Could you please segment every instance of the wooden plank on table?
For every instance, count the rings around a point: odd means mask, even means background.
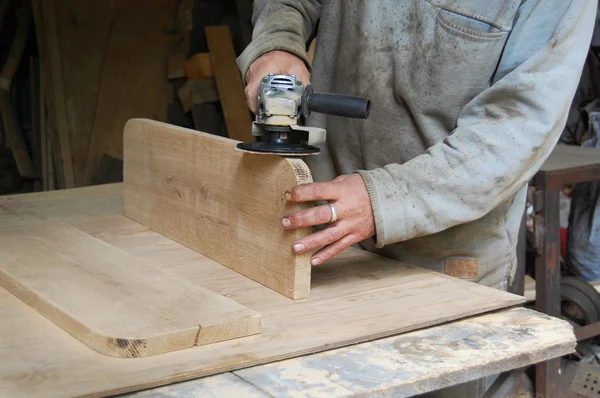
[[[141,260],[72,227],[55,221],[0,228],[0,285],[88,346],[105,355],[127,358],[144,357],[260,333],[260,315],[233,301],[203,288],[190,285],[180,277],[167,274]]]
[[[229,139],[153,121],[139,119],[130,121],[124,129],[124,215],[247,276],[288,297],[296,299],[309,297],[310,291],[310,254],[294,255],[291,248],[294,241],[310,233],[310,229],[287,231],[281,227],[281,218],[284,214],[299,211],[308,205],[287,203],[284,197],[285,191],[298,184],[312,182],[312,177],[305,163],[297,159],[286,159],[276,156],[249,155],[235,149],[236,141]]]
[[[64,80],[64,93],[73,163],[74,183],[77,187],[85,185],[84,176],[90,141],[96,109],[112,19],[114,1],[87,2],[78,0],[62,0],[55,3],[58,37],[58,42]]]
[[[190,284],[201,286],[260,313],[262,317],[262,334],[140,359],[128,360],[106,356],[88,348],[0,288],[0,377],[0,396],[23,397],[107,396],[176,382],[332,349],[394,335],[522,303],[523,297],[419,268],[355,249],[349,249],[333,259],[313,269],[311,297],[305,300],[291,300],[240,274],[122,216],[122,183],[70,190],[0,197],[0,225],[6,225],[16,218],[39,217],[63,221],[164,271],[185,278]],[[518,334],[529,328],[517,322],[513,326]],[[192,195],[191,191],[180,189],[181,196]],[[171,187],[179,188],[174,173]],[[447,349],[456,353],[456,345]]]
[[[54,126],[56,155],[60,164],[61,173],[59,180],[61,188],[71,188],[75,186],[73,168],[73,163],[68,120],[66,106],[66,99],[64,91],[64,83],[56,14],[56,4],[54,0],[34,0],[34,16],[36,20],[36,29],[44,28],[44,32],[38,32],[38,41],[41,52],[42,63],[46,69],[45,90],[51,116],[50,120]]]
[[[142,117],[166,122],[167,115],[169,86],[166,78],[167,72],[167,61],[170,51],[172,39],[169,33],[175,14],[176,2],[168,0],[130,0],[118,2],[114,5],[112,30],[110,35],[89,148],[85,173],[85,184],[91,184],[100,160],[105,153],[113,152],[118,153],[122,152],[123,136],[123,129],[128,119]]]
[[[236,63],[236,56],[231,39],[230,32],[228,26],[207,26],[205,30],[208,46],[212,61],[217,86],[223,110],[229,138],[241,141],[256,141],[251,133],[252,122],[244,91],[241,75]]]

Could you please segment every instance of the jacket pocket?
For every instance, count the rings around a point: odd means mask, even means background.
[[[455,33],[483,39],[502,39],[508,32],[501,30],[494,26],[486,22],[482,21],[443,9],[438,9],[437,16],[437,21],[441,26],[450,31]]]

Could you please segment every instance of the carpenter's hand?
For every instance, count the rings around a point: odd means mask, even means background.
[[[358,174],[341,175],[331,182],[325,183],[314,183],[298,185],[286,193],[286,200],[293,202],[305,202],[321,200],[327,200],[335,207],[337,215],[337,221],[321,230],[295,242],[292,249],[297,254],[308,252],[318,248],[322,248],[312,256],[311,264],[316,265],[320,264],[331,258],[350,246],[374,235],[375,231],[374,219],[369,195],[362,177]],[[282,219],[282,226],[287,229],[294,229],[330,223],[332,215],[329,205],[321,205],[288,216]]]
[[[288,52],[275,50],[265,53],[251,64],[246,75],[247,85],[245,89],[245,94],[247,99],[248,105],[252,112],[257,113],[257,104],[258,88],[262,78],[270,73],[293,74],[301,80],[304,86],[308,86],[310,79],[310,75],[306,66],[303,60],[297,56]]]

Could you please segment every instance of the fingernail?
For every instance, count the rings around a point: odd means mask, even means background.
[[[283,218],[281,223],[284,228],[286,228],[290,227],[291,223],[289,219],[287,218]]]
[[[311,265],[315,266],[319,264],[320,263],[320,259],[318,258],[313,258],[311,261]]]
[[[304,244],[300,243],[296,243],[298,244],[294,244],[293,247],[294,252],[298,253],[299,252],[303,251],[305,247]]]
[[[285,196],[286,201],[291,201],[292,198],[290,193],[288,191],[287,193],[286,191]]]

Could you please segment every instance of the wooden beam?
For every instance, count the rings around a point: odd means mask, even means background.
[[[191,285],[182,278],[168,274],[141,260],[74,228],[56,221],[37,221],[29,224],[0,228],[0,285],[88,346],[105,355],[128,358],[144,357],[188,348],[260,333],[260,314],[202,287]]]
[[[249,155],[235,149],[236,141],[196,131],[147,120],[132,120],[126,126],[124,136],[124,215],[290,298],[297,299],[309,297],[311,268],[309,260],[311,254],[293,255],[291,248],[294,241],[310,233],[310,229],[287,231],[281,227],[281,216],[306,208],[308,206],[285,202],[284,193],[295,185],[313,181],[305,162],[295,159],[286,159],[276,156]]]
[[[210,26],[205,28],[206,36],[210,54],[212,59],[213,68],[226,124],[229,138],[240,141],[256,141],[251,133],[252,121],[244,92],[244,87],[242,83],[241,74],[236,63],[236,57],[231,39],[229,28],[226,26]]]

